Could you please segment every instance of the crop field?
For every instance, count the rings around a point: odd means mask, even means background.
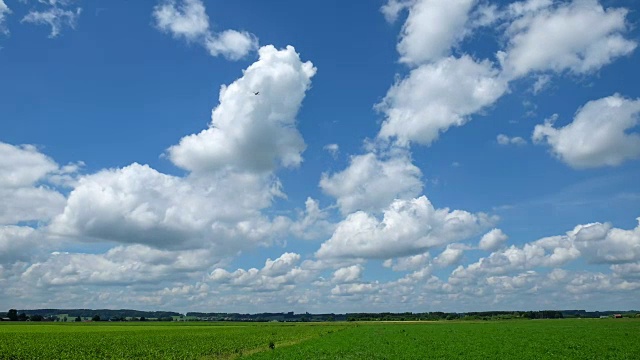
[[[455,321],[425,322],[297,323],[84,323],[73,324],[41,323],[0,324],[0,359],[130,359],[135,358],[160,359],[431,359],[640,359],[640,320],[628,319],[567,319],[563,320],[527,320],[472,322]]]

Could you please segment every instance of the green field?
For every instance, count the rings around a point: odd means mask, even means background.
[[[126,359],[136,358],[159,359],[233,359],[237,358],[260,359],[527,359],[640,359],[640,320],[628,319],[568,319],[564,320],[527,320],[473,322],[453,321],[428,322],[296,323],[92,323],[72,324],[0,323],[0,359]]]

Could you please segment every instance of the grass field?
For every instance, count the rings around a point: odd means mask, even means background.
[[[0,359],[126,359],[136,358],[159,359],[231,359],[238,358],[261,359],[583,359],[640,359],[640,320],[615,319],[567,320],[534,320],[478,322],[359,323],[299,323],[293,324],[265,323],[122,323],[40,324],[36,323],[0,324]]]

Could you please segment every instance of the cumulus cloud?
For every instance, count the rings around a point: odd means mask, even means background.
[[[443,267],[454,265],[460,262],[464,253],[464,251],[468,249],[467,247],[461,244],[449,244],[434,260],[434,264]]]
[[[417,270],[424,267],[430,262],[431,258],[429,253],[425,253],[423,254],[414,255],[412,256],[402,257],[395,259],[387,259],[382,265],[386,267],[390,267],[394,271],[408,271]]]
[[[181,139],[179,144],[168,149],[169,158],[178,166],[194,172],[214,172],[223,169],[241,169],[253,172],[268,172],[280,165],[287,167],[298,166],[302,161],[301,153],[306,146],[302,137],[296,128],[296,116],[316,70],[311,62],[302,62],[292,46],[279,50],[270,45],[259,49],[259,59],[245,70],[243,76],[229,85],[221,87],[219,99],[220,103],[213,111],[210,127],[197,134],[190,135]]]
[[[38,247],[38,243],[42,240],[39,238],[36,230],[30,227],[14,226],[4,226],[0,225],[0,265],[5,264],[13,263],[17,261],[28,261],[34,253],[34,248]]]
[[[549,145],[553,154],[561,160],[574,168],[589,168],[603,166],[616,166],[627,160],[640,158],[640,134],[631,130],[639,124],[640,100],[631,100],[617,94],[597,100],[591,101],[578,110],[572,122],[566,126],[558,128],[554,127],[556,116],[535,127],[532,138],[535,142]]]
[[[482,213],[474,214],[460,210],[436,209],[425,196],[409,200],[395,200],[383,213],[382,220],[364,211],[359,211],[349,215],[346,219],[339,223],[331,238],[322,244],[316,255],[320,258],[374,258],[383,259],[391,257],[399,257],[420,254],[431,248],[444,245],[470,237],[487,227],[494,220]]]
[[[569,235],[574,238],[576,248],[590,261],[596,263],[624,263],[640,261],[640,218],[638,218],[639,225],[635,229],[628,230],[613,228],[611,224],[605,223],[595,223],[577,226]]]
[[[292,221],[288,228],[290,233],[294,235],[296,238],[308,240],[317,239],[330,235],[333,231],[335,224],[328,220],[329,212],[320,208],[318,201],[309,197],[305,202],[305,211],[300,213],[299,217],[296,221]]]
[[[488,257],[480,258],[477,262],[464,266],[460,266],[453,271],[449,279],[449,284],[470,284],[481,278],[492,276],[501,276],[516,272],[533,270],[539,267],[556,268],[581,257],[592,263],[621,264],[633,264],[640,261],[640,225],[633,229],[629,230],[614,228],[609,223],[592,223],[577,226],[563,235],[546,237],[520,246],[513,245],[507,248],[491,253]],[[633,265],[624,266],[615,264],[612,269],[620,273],[625,273],[629,270],[634,268]],[[563,272],[553,275],[559,276]]]
[[[295,284],[309,279],[313,272],[294,265],[299,261],[300,255],[293,253],[285,253],[279,258],[273,261],[268,258],[263,269],[252,268],[247,270],[239,269],[233,272],[229,272],[221,268],[217,268],[210,273],[209,280],[220,285],[225,290],[232,288],[237,288],[251,292],[278,291],[288,289],[293,289]]]
[[[405,145],[414,142],[424,145],[429,145],[438,138],[439,134],[454,126],[462,126],[469,120],[469,116],[492,104],[507,91],[507,83],[500,78],[498,70],[487,60],[478,62],[469,56],[465,55],[459,58],[449,57],[435,63],[423,65],[411,71],[409,75],[392,86],[381,103],[375,107],[386,116],[379,133],[378,137],[384,139],[395,138],[398,144]]]
[[[409,15],[403,26],[402,33],[397,48],[401,56],[399,61],[413,65],[417,65],[436,60],[442,57],[449,55],[451,47],[461,40],[465,34],[465,27],[469,13],[476,0],[415,0],[409,8]],[[407,6],[407,2],[395,1],[391,0],[381,9],[388,20],[395,20],[400,9]]]
[[[169,33],[176,38],[183,38],[187,41],[201,44],[214,56],[222,55],[231,60],[239,60],[258,47],[258,40],[254,35],[245,31],[227,30],[217,33],[212,32],[209,27],[209,18],[202,0],[164,0],[154,8],[153,15],[158,29],[165,33]]]
[[[54,6],[44,11],[32,11],[25,15],[21,21],[22,22],[31,23],[41,25],[49,25],[51,28],[49,38],[53,38],[57,37],[65,26],[75,29],[77,24],[77,20],[83,10],[79,7],[74,10],[68,10]]]
[[[135,283],[155,283],[172,279],[182,278],[186,274],[205,269],[215,262],[215,257],[208,250],[188,251],[172,251],[160,250],[141,245],[117,246],[102,254],[67,253],[55,252],[46,261],[33,263],[21,276],[23,281],[41,287],[57,286],[86,285],[125,285]]]
[[[348,267],[344,267],[337,270],[333,273],[332,281],[336,283],[350,283],[355,282],[360,280],[364,268],[361,264],[357,264]]]
[[[31,145],[16,146],[0,142],[0,199],[0,224],[15,224],[22,221],[32,221],[37,220],[46,221],[61,211],[64,205],[65,200],[62,194],[44,184],[51,175],[62,172],[59,168],[58,164]]]
[[[501,229],[495,228],[488,232],[489,233],[484,234],[479,243],[479,248],[483,250],[490,251],[494,251],[505,243],[508,237]]]
[[[266,260],[264,268],[262,270],[263,274],[270,276],[277,276],[285,274],[289,271],[298,263],[300,259],[300,255],[296,253],[287,253],[289,252],[283,254],[278,258],[274,260],[268,259]]]
[[[496,139],[497,143],[504,146],[509,145],[515,145],[519,146],[526,145],[527,141],[521,137],[510,137],[504,134],[499,134]]]
[[[521,248],[513,245],[511,247],[491,253],[487,258],[480,258],[477,262],[470,264],[466,267],[460,266],[453,271],[449,279],[449,283],[456,284],[461,283],[468,284],[476,281],[476,279],[489,276],[503,275],[519,271],[524,271],[533,269],[537,267],[556,267],[564,264],[579,257],[580,253],[574,245],[572,239],[566,236],[558,236],[545,238],[530,243],[524,244]]]
[[[158,28],[166,32],[170,32],[173,36],[178,38],[183,37],[189,41],[194,41],[201,37],[203,37],[208,33],[209,27],[209,19],[204,4],[198,0],[185,0],[178,5],[175,1],[167,1],[155,7],[153,14]]]
[[[573,73],[580,74],[595,71],[619,57],[631,53],[636,47],[638,43],[624,38],[624,34],[628,29],[626,22],[627,9],[613,8],[604,9],[597,0],[576,0],[569,2],[561,2],[552,7],[550,1],[531,0],[526,2],[515,3],[510,6],[511,13],[517,17],[509,24],[506,34],[508,41],[507,50],[498,54],[507,78],[517,78],[532,72],[550,71],[561,72],[567,70]]]
[[[379,289],[379,285],[375,283],[354,283],[352,284],[340,284],[335,286],[331,291],[331,295],[338,296],[349,296],[366,294],[370,294],[375,292]]]
[[[330,174],[324,173],[320,181],[320,186],[323,191],[336,199],[342,213],[347,214],[357,210],[378,211],[386,207],[394,200],[399,198],[408,199],[418,195],[422,191],[421,172],[418,167],[412,164],[408,154],[404,153],[393,155],[389,158],[381,159],[374,153],[368,153],[363,155],[353,156],[348,167],[341,172]]]
[[[242,239],[251,242],[264,240],[263,236],[273,230],[276,234],[278,225],[260,216],[259,210],[270,205],[272,194],[270,178],[243,174],[229,173],[209,181],[177,177],[160,173],[148,166],[135,163],[121,169],[104,170],[81,178],[77,186],[69,195],[64,211],[53,220],[50,230],[60,235],[77,237],[83,240],[99,240],[143,244],[164,248],[219,246],[230,249],[243,243]]]

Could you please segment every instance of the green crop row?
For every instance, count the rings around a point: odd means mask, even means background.
[[[199,326],[193,324],[183,325],[156,325],[142,326],[114,325],[102,323],[90,324],[0,325],[0,359],[185,359],[238,357],[247,353],[270,350],[281,345],[292,344],[343,329],[350,325],[344,324],[290,324],[244,324],[233,326],[217,326],[204,323]]]
[[[230,359],[239,358],[262,359],[526,359],[640,359],[640,319],[599,319],[587,320],[545,320],[486,322],[396,322],[304,323],[292,324],[270,323],[242,323],[134,324],[92,323],[86,324],[0,324],[0,359]]]
[[[636,320],[547,320],[484,322],[380,323],[361,323],[356,327],[301,343],[295,347],[277,348],[272,351],[253,354],[249,359],[448,359],[598,359],[640,359],[640,321]]]

